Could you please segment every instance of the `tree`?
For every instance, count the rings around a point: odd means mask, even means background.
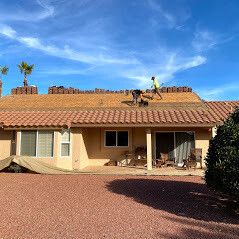
[[[1,65],[0,68],[0,80],[2,80],[3,75],[7,75],[9,68],[6,66],[2,67]]]
[[[27,80],[27,76],[31,74],[34,68],[34,64],[30,65],[26,62],[22,61],[18,66],[19,70],[20,70],[21,74],[24,74],[24,86],[27,86],[28,85]]]
[[[222,126],[219,126],[217,130],[217,135],[210,141],[208,153],[206,158],[206,162],[207,168],[205,175],[206,183],[211,187],[222,192],[233,195],[239,196],[239,108],[237,108],[234,113],[232,113]]]

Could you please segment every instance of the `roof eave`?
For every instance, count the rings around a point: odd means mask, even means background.
[[[127,124],[123,123],[119,124],[115,123],[116,124],[106,124],[108,123],[102,124],[79,124],[75,123],[77,124],[72,124],[71,128],[84,127],[84,128],[89,127],[97,128],[98,127],[139,127],[139,128],[143,127],[158,128],[158,127],[163,128],[177,127],[179,128],[184,127],[188,127],[207,128],[211,128],[217,125],[217,123],[200,123],[193,124],[195,123],[187,124],[177,124],[173,123],[169,124],[148,124],[144,123],[140,124]]]

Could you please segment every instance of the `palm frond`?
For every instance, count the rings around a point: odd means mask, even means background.
[[[18,66],[19,69],[22,74],[24,73],[25,77],[26,75],[30,75],[31,74],[34,67],[34,63],[33,65],[30,65],[26,62],[22,61]]]
[[[7,75],[9,68],[6,66],[5,66],[1,68],[1,74],[3,75]]]

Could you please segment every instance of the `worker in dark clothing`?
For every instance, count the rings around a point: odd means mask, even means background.
[[[132,91],[133,100],[133,104],[137,104],[139,102],[138,99],[140,98],[142,102],[143,98],[144,91],[142,90],[137,89]]]

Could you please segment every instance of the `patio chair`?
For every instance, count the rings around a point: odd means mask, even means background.
[[[185,167],[185,165],[187,169],[192,168],[194,168],[195,169],[197,165],[197,162],[200,162],[201,164],[202,156],[202,149],[200,148],[194,148],[196,149],[191,149],[190,155],[189,155],[187,159],[183,160],[184,164],[183,166]]]
[[[125,151],[122,155],[122,158],[119,162],[118,160],[118,165],[121,166],[126,166],[130,165],[131,160],[132,162],[133,156],[133,152],[129,151]]]
[[[147,164],[146,149],[146,148],[142,146],[143,147],[137,147],[133,150],[132,155],[132,159],[129,164],[131,166],[135,166],[133,167],[140,166],[145,166]]]
[[[175,159],[174,158],[170,158],[168,153],[161,153],[160,158],[161,156],[160,160],[162,165],[166,167],[170,166],[174,166],[175,162]]]

